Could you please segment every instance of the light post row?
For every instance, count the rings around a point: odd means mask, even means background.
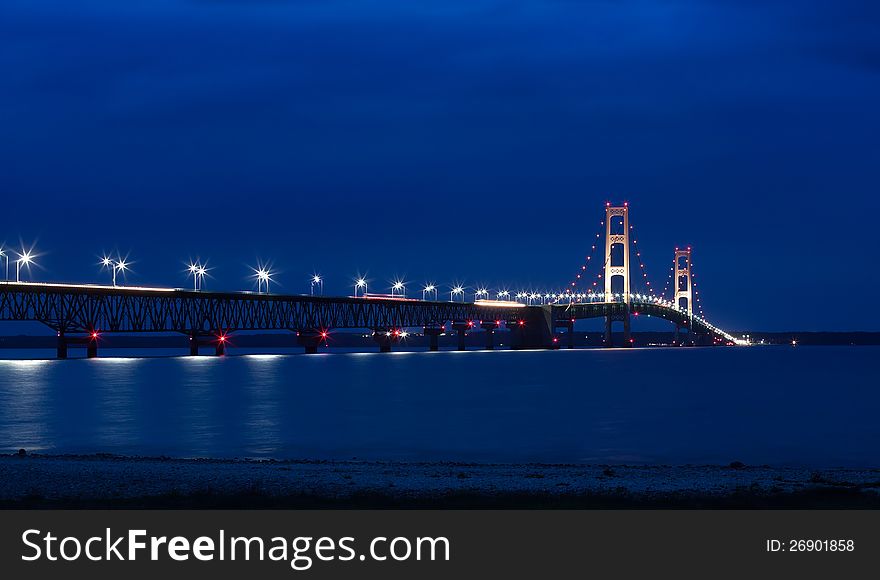
[[[514,301],[529,305],[541,305],[559,302],[590,301],[605,301],[605,293],[580,293],[518,292],[514,294],[504,288],[494,293],[497,300]],[[15,254],[19,258],[12,260],[15,265],[15,282],[21,282],[21,270],[35,264],[33,249],[15,252],[0,246],[0,258],[4,263],[4,279],[10,282],[10,254]],[[118,274],[124,275],[130,268],[131,262],[126,258],[119,257],[115,258],[104,255],[100,263],[103,268],[110,270],[112,285],[118,287]],[[205,279],[208,275],[207,262],[190,261],[187,267],[187,277],[193,277],[193,291],[203,291]],[[257,293],[270,293],[270,283],[274,281],[271,269],[263,264],[253,269],[252,277],[257,280]],[[449,302],[460,301],[464,303],[467,299],[467,290],[461,283],[449,286]],[[311,296],[324,294],[324,278],[319,274],[315,274],[309,278]],[[427,283],[421,288],[422,300],[438,300],[440,287],[433,283]],[[360,276],[355,279],[353,287],[355,297],[366,297],[368,293],[368,280],[364,277]],[[406,282],[399,279],[393,282],[390,287],[390,297],[395,298],[406,298]],[[474,288],[474,301],[489,300],[492,294],[487,287]],[[611,297],[612,301],[623,297],[615,294]]]
[[[15,281],[20,282],[21,271],[22,265],[29,270],[34,261],[35,255],[32,250],[27,250],[23,248],[20,252],[12,252],[4,247],[0,246],[0,256],[4,261],[4,281],[10,282],[10,258],[9,253],[13,253],[19,257],[14,261],[15,267]]]

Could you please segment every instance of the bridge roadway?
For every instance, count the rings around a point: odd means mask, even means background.
[[[459,335],[459,347],[463,349],[465,332],[478,325],[487,331],[487,347],[491,348],[491,336],[501,322],[510,327],[513,344],[522,348],[553,347],[555,328],[567,325],[571,331],[575,319],[606,317],[608,331],[612,320],[624,320],[628,336],[628,314],[643,314],[661,317],[710,339],[711,343],[734,342],[734,338],[704,321],[651,298],[634,295],[630,305],[620,302],[601,302],[530,306],[490,301],[466,302],[427,301],[411,299],[287,295],[246,292],[213,292],[166,288],[38,283],[0,282],[0,321],[35,321],[52,328],[59,336],[58,356],[66,357],[68,344],[85,343],[91,356],[96,356],[98,337],[105,333],[182,333],[190,336],[192,354],[197,353],[199,344],[214,344],[219,355],[224,351],[226,335],[235,331],[268,330],[287,330],[296,332],[307,352],[314,352],[331,329],[371,329],[381,350],[388,350],[403,328],[423,328],[431,340],[431,350],[436,350],[437,338],[448,323]]]

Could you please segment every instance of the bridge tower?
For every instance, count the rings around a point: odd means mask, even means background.
[[[684,311],[687,315],[687,320],[686,324],[689,333],[693,333],[692,314],[693,314],[692,299],[691,248],[687,247],[686,249],[675,248],[673,271],[674,269],[674,293],[673,304]],[[680,336],[681,328],[677,324],[674,335],[674,344],[680,344]],[[693,335],[689,335],[692,341],[694,339]]]
[[[606,202],[606,215],[605,219],[606,233],[606,243],[604,273],[605,283],[605,303],[615,302],[613,288],[614,279],[622,277],[622,287],[620,291],[623,296],[622,301],[625,305],[619,313],[606,315],[605,326],[605,346],[612,346],[612,321],[623,321],[624,327],[625,345],[630,346],[631,340],[629,307],[630,301],[630,252],[628,203],[616,207]]]
[[[693,301],[691,263],[691,255],[692,249],[689,247],[685,249],[676,248],[675,252],[674,273],[675,287],[674,300],[674,304],[685,311],[690,318],[693,313]]]

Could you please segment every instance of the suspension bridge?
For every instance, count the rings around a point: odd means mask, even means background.
[[[224,354],[231,335],[238,331],[291,331],[308,354],[317,352],[335,330],[356,329],[370,331],[380,351],[386,352],[407,335],[407,329],[421,329],[429,339],[429,349],[437,350],[441,334],[458,334],[458,348],[464,350],[466,333],[480,328],[485,333],[485,348],[493,349],[495,332],[502,327],[509,329],[511,348],[558,348],[561,335],[567,333],[569,346],[573,345],[574,323],[580,319],[605,318],[605,346],[613,346],[613,324],[623,324],[623,346],[631,346],[631,317],[644,315],[666,319],[675,326],[676,343],[685,332],[689,344],[718,345],[739,345],[748,343],[711,324],[703,315],[694,280],[691,248],[675,249],[667,286],[661,294],[656,294],[648,278],[629,218],[630,206],[606,204],[602,232],[598,233],[590,254],[565,289],[550,293],[519,293],[509,299],[489,299],[487,290],[479,290],[473,301],[440,301],[435,291],[433,300],[409,298],[402,294],[380,295],[341,296],[287,295],[269,293],[266,273],[266,292],[217,292],[194,289],[7,281],[0,284],[0,321],[29,321],[42,323],[57,333],[57,358],[66,358],[69,346],[85,346],[89,357],[96,357],[102,336],[109,333],[183,333],[190,338],[190,354],[198,354],[200,346],[212,345],[218,355]],[[633,278],[644,282],[645,292],[633,292]]]

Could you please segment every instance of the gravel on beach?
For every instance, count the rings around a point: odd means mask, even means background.
[[[674,466],[429,463],[404,462],[235,460],[122,457],[109,455],[55,456],[24,454],[0,455],[0,507],[14,507],[477,507],[880,507],[880,469],[816,469],[743,465],[737,462],[726,466],[696,465]]]

